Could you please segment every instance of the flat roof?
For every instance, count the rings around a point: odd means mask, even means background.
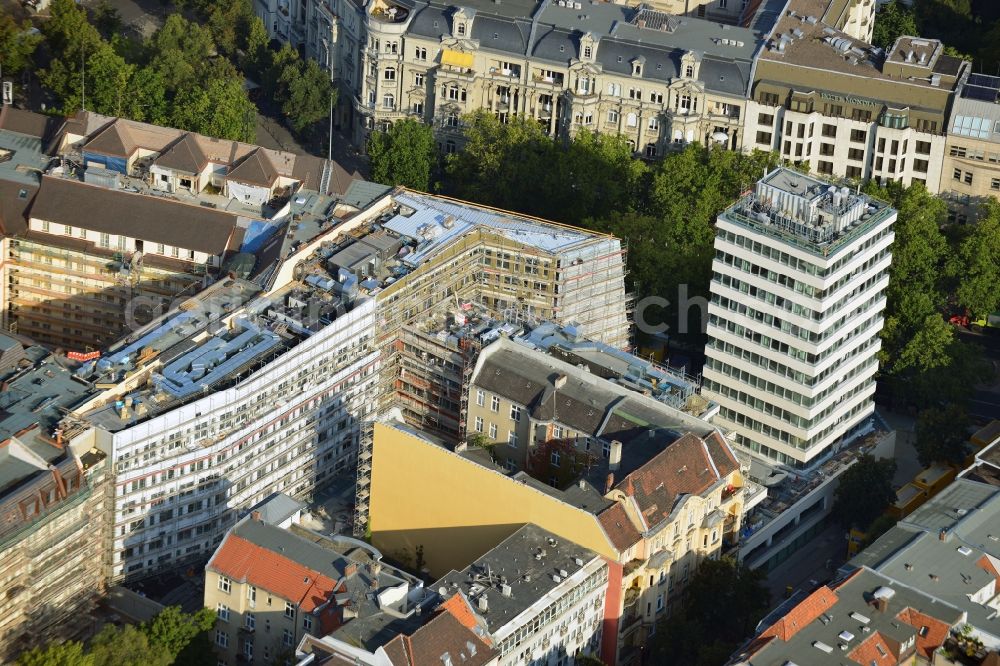
[[[596,553],[532,524],[526,524],[464,569],[448,573],[430,587],[444,598],[461,591],[483,617],[490,632],[495,633],[560,585],[568,576],[572,576],[598,557]],[[504,593],[504,585],[510,586],[509,594]],[[481,610],[484,602],[487,610]]]

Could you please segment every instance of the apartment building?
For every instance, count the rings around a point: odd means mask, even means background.
[[[935,654],[953,630],[957,630],[966,618],[963,612],[935,595],[925,593],[863,566],[841,582],[821,586],[795,606],[784,605],[762,621],[758,635],[727,663],[731,666],[762,666],[766,664],[814,664],[818,666],[849,664],[894,666],[943,663]]]
[[[40,168],[31,172],[37,186],[27,191],[30,201],[23,225],[8,230],[5,286],[10,290],[6,302],[7,323],[45,343],[79,351],[101,349],[175,300],[196,292],[223,274],[229,260],[239,253],[256,253],[287,230],[293,216],[308,224],[351,184],[352,177],[332,162],[86,112],[65,121],[46,141],[18,147],[26,158],[36,150]]]
[[[965,72],[959,83],[952,107],[947,131],[946,144],[941,176],[941,190],[949,205],[950,218],[960,223],[977,219],[980,205],[991,199],[1000,199],[1000,77]]]
[[[88,386],[75,380],[60,358],[25,340],[4,334],[0,336],[0,375],[5,386],[0,401],[4,414],[0,420],[0,510],[3,520],[0,529],[0,602],[0,659],[9,664],[24,650],[38,644],[40,635],[48,640],[86,637],[93,628],[90,614],[106,584],[102,554],[108,537],[105,512],[108,486],[102,453],[72,446],[57,427],[63,411],[85,399]]]
[[[234,666],[243,663],[270,663],[288,658],[305,639],[326,636],[344,625],[367,622],[373,615],[391,613],[401,623],[419,616],[417,609],[425,593],[420,580],[382,562],[380,553],[363,542],[346,537],[327,537],[301,527],[283,510],[277,522],[268,520],[268,503],[288,504],[289,497],[280,495],[244,518],[228,532],[205,567],[204,605],[218,613],[212,639],[219,662]]]
[[[848,574],[859,568],[871,569],[888,578],[898,582],[898,586],[935,599],[953,608],[963,623],[970,626],[972,635],[982,641],[987,650],[1000,650],[1000,618],[996,615],[1000,601],[1000,549],[998,545],[997,520],[1000,509],[1000,493],[994,477],[996,467],[994,458],[992,464],[981,460],[978,467],[986,469],[986,474],[979,474],[974,467],[968,477],[961,477],[915,510],[845,565],[840,572]]]
[[[530,662],[555,665],[580,656],[598,656],[609,580],[607,562],[597,554],[534,525],[528,523],[460,571],[451,571],[432,585],[441,594],[460,594],[471,602],[476,612],[483,618],[489,637],[499,653],[499,666],[512,666]]]
[[[320,638],[306,635],[296,652],[297,665],[337,663],[343,661],[365,666],[437,666],[444,663],[461,664],[468,666],[497,666],[499,656],[494,646],[487,642],[482,620],[474,612],[465,598],[457,594],[439,604],[427,622],[413,629],[394,628],[392,637],[384,635],[367,647],[361,647],[330,635]]]
[[[621,4],[523,1],[510,4],[476,2],[459,6],[425,1],[411,6],[382,0],[364,7],[349,2],[325,3],[312,1],[290,8],[275,0],[256,0],[255,9],[276,37],[285,41],[284,24],[299,23],[287,39],[318,60],[340,84],[346,108],[338,119],[357,145],[363,147],[371,130],[383,130],[399,119],[411,117],[433,124],[442,151],[453,152],[462,142],[462,114],[486,108],[504,120],[514,114],[535,118],[551,136],[569,136],[582,129],[623,134],[639,156],[654,157],[693,141],[736,149],[744,145],[741,125],[754,54],[762,32],[733,25],[742,9],[735,0],[691,6],[688,17],[679,17],[653,7],[627,7]]]
[[[411,556],[418,549],[432,576],[463,569],[484,552],[511,535],[516,528],[528,522],[597,553],[607,560],[609,581],[599,657],[607,664],[629,664],[639,657],[656,621],[670,613],[701,560],[721,554],[724,542],[732,544],[740,527],[745,504],[754,501],[753,488],[744,478],[732,450],[717,433],[702,438],[690,433],[675,441],[664,440],[648,460],[625,454],[613,473],[607,460],[597,459],[592,474],[584,473],[561,491],[522,472],[511,474],[473,449],[452,451],[430,436],[399,423],[381,422],[374,424],[370,525],[373,544],[394,558]],[[652,518],[648,512],[653,503],[662,508],[662,518]],[[600,476],[598,487],[590,479]]]
[[[887,284],[896,211],[886,204],[789,169],[778,168],[757,183],[754,190],[718,216],[703,394],[722,406],[715,423],[736,433],[736,444],[764,459],[794,468],[813,467],[867,428],[874,411],[873,399]]]
[[[808,168],[810,172],[861,181],[899,181],[906,185],[921,181],[933,194],[940,191],[950,105],[959,83],[971,64],[944,53],[944,46],[938,40],[901,37],[885,52],[840,29],[822,17],[828,4],[820,0],[791,0],[758,56],[744,122],[744,147],[776,151],[785,159]]]

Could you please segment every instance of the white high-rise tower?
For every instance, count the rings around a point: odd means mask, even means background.
[[[703,394],[722,406],[716,423],[737,433],[737,444],[765,458],[803,469],[859,431],[873,413],[876,375],[896,211],[887,204],[789,169],[778,168],[757,183],[754,190],[718,216]]]

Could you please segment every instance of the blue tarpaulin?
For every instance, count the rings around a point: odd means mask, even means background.
[[[127,174],[127,162],[125,158],[117,157],[113,157],[92,153],[84,152],[84,159],[85,163],[89,163],[98,164],[107,169],[113,171],[123,174]]]
[[[252,221],[246,231],[240,251],[250,253],[256,253],[272,235],[276,232],[280,226],[266,221]]]

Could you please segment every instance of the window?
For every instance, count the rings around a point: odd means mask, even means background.
[[[560,463],[560,455],[559,451],[552,451],[550,458],[550,462],[553,467],[559,467]]]
[[[489,437],[495,440],[497,436],[497,425],[494,423],[490,423],[489,428]]]
[[[485,393],[482,389],[477,389],[476,396],[476,404],[479,406],[484,406],[485,400]]]
[[[774,116],[771,114],[760,113],[758,117],[758,124],[773,126]]]
[[[110,248],[110,234],[102,232],[100,235],[100,246],[104,248]],[[44,227],[49,223],[45,222],[43,225],[43,230],[46,231],[48,230]]]
[[[656,157],[657,151],[656,145],[653,143],[648,143],[645,148],[645,157],[650,158]]]
[[[415,50],[415,58],[418,60],[427,61],[427,49],[422,47],[417,47]]]
[[[384,79],[388,81],[394,81],[396,77],[396,71],[394,67],[389,67],[384,70]]]
[[[583,57],[589,59],[592,57],[592,47],[588,46],[586,46],[583,50]]]
[[[991,181],[991,189],[995,191],[1000,191],[1000,178],[992,178]]]
[[[835,145],[831,144],[824,143],[820,145],[820,154],[826,156],[832,156],[834,153],[834,146]]]
[[[475,432],[483,432],[483,418],[478,415],[475,419]]]
[[[228,577],[220,576],[219,577],[217,585],[219,590],[224,592],[228,594],[231,592],[231,581]]]
[[[955,116],[953,126],[952,133],[963,136],[975,138],[988,138],[992,124],[990,120],[986,118],[965,116]]]
[[[466,33],[466,27],[464,23],[460,23],[457,27],[457,34],[460,36],[464,36]]]
[[[610,443],[604,443],[602,446],[602,456],[605,458],[610,458],[611,447]]]
[[[251,612],[247,612],[244,616],[244,621],[246,628],[251,630],[255,629],[255,614]]]
[[[658,92],[650,91],[649,94],[649,101],[658,104],[663,104],[663,94]]]
[[[833,173],[833,163],[826,161],[819,161],[818,166],[818,172],[824,174],[828,174],[828,175]]]
[[[830,138],[835,138],[837,135],[837,129],[835,125],[827,124],[822,124],[822,136]]]
[[[651,117],[648,122],[648,129],[653,130],[659,130],[659,119],[656,117]]]
[[[305,631],[311,631],[313,627],[313,623],[312,616],[306,613],[303,618],[303,627]]]
[[[425,82],[425,77],[424,73],[419,73],[414,73],[414,86],[424,86]]]
[[[626,118],[626,125],[629,127],[637,127],[637,117],[635,113],[629,113]]]
[[[614,96],[621,96],[621,85],[617,83],[610,83],[608,87],[608,94]]]
[[[510,414],[510,418],[515,421],[519,422],[521,418],[521,408],[516,405],[511,405]]]
[[[412,105],[412,113],[418,115],[423,115],[424,111],[424,102],[414,102]]]
[[[286,628],[283,631],[282,641],[284,646],[289,647],[293,645],[294,641],[294,635],[291,631]]]
[[[220,630],[216,630],[216,637],[215,641],[217,646],[224,648],[227,648],[229,643],[229,637],[227,632]]]
[[[845,175],[849,178],[856,179],[860,179],[862,176],[862,168],[855,166],[847,166],[845,171]]]
[[[498,412],[500,405],[500,400],[498,396],[491,396],[491,412]]]
[[[290,602],[286,601],[284,615],[286,618],[290,618],[294,619],[295,615],[295,606]]]
[[[866,122],[870,122],[872,114],[871,110],[853,109],[851,115],[852,119],[856,121]]]
[[[229,608],[225,604],[219,603],[217,607],[217,615],[220,620],[224,622],[229,622]]]
[[[953,179],[959,181],[961,181],[962,177],[962,170],[957,168],[953,170]]]
[[[850,135],[850,141],[858,143],[862,143],[866,141],[866,133],[864,130],[852,129]]]
[[[772,133],[768,132],[758,131],[756,138],[757,143],[765,145],[770,146],[772,142]]]
[[[248,641],[243,644],[243,651],[248,659],[252,660],[253,654],[253,643]]]
[[[931,143],[917,140],[915,148],[918,154],[929,155],[931,152]]]
[[[508,445],[515,448],[518,446],[518,437],[516,431],[509,431],[508,436]]]
[[[779,103],[779,95],[776,93],[769,93],[761,92],[758,97],[758,101],[762,104],[766,106],[777,106]]]
[[[617,124],[619,121],[619,112],[616,110],[610,110],[607,115],[607,122],[611,124]]]
[[[394,109],[395,105],[395,99],[393,93],[386,93],[383,98],[383,107],[387,109]]]
[[[972,172],[965,172],[963,182],[968,185],[972,185],[973,181],[973,176]]]
[[[864,158],[864,150],[855,148],[850,148],[848,151],[848,159],[858,161],[862,161]]]
[[[685,67],[684,74],[685,78],[693,78],[694,76],[694,68],[692,65],[688,65]]]
[[[247,593],[248,603],[250,607],[255,607],[256,601],[256,588],[250,584],[247,589]]]
[[[922,173],[927,173],[929,164],[927,160],[915,159],[913,165],[914,171]]]

